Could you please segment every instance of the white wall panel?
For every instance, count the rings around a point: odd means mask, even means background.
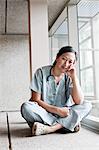
[[[49,64],[49,56],[48,35],[48,22],[47,5],[47,0],[31,0],[30,3],[30,20],[31,36],[31,51],[32,57],[31,55],[32,61],[32,74],[34,73],[36,69],[42,66]]]
[[[5,31],[5,0],[0,0],[0,34],[3,34]]]
[[[14,0],[14,3],[12,0],[8,0],[7,9],[7,33],[18,33],[16,34],[20,33],[18,34],[24,33],[22,34],[27,33],[28,33],[28,4],[26,0],[22,1],[23,0],[19,1],[20,0]]]
[[[30,82],[29,67],[29,51],[28,40],[28,36],[15,36],[12,35],[8,36],[0,36],[0,110],[16,110],[20,109],[20,106],[22,103],[30,98],[30,93],[29,86]]]

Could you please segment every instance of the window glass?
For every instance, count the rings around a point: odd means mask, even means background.
[[[81,69],[89,66],[92,66],[92,51],[86,51],[88,50],[84,51],[80,51],[80,65]]]
[[[99,50],[95,51],[94,55],[95,67],[94,66],[95,70],[95,81],[96,85],[95,83],[96,95],[96,99],[99,100],[99,51],[97,51]]]
[[[81,51],[83,49],[91,49],[92,48],[92,44],[91,37],[90,38],[85,40],[84,42],[80,43],[79,48],[80,46]]]
[[[68,36],[67,23],[67,19],[66,19],[61,23],[60,21],[60,25],[54,33],[51,38],[51,62],[53,63],[55,59],[57,53],[62,46],[64,46],[68,45]]]
[[[89,37],[91,36],[91,29],[90,22],[86,22],[88,23],[84,22],[86,23],[80,28],[79,33],[79,42],[81,42],[85,40]],[[87,34],[86,35],[86,33],[87,33]]]
[[[93,36],[94,44],[94,48],[99,50],[99,12],[93,19]]]
[[[99,76],[98,78],[99,74],[99,1],[95,0],[88,0],[84,1],[82,0],[78,3],[77,8],[78,6],[78,23],[79,41],[80,65],[80,69],[81,85],[84,92],[85,98],[86,99],[90,101],[91,99],[92,101],[92,105],[93,105],[91,113],[94,117],[99,117]]]
[[[92,68],[91,68],[81,71],[81,85],[85,96],[90,96],[88,95],[93,96],[94,96],[94,92],[93,81],[93,72]]]

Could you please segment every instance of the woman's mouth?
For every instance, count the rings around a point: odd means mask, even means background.
[[[64,66],[62,66],[62,69],[66,71],[69,69]]]

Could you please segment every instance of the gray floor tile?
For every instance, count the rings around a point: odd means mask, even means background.
[[[7,126],[7,124],[6,113],[2,112],[0,112],[0,150],[8,150],[9,145],[8,140]]]
[[[81,128],[80,132],[76,133],[61,134],[57,134],[57,133],[45,135],[39,136],[30,137],[31,132],[28,126],[25,122],[24,120],[18,112],[14,113],[10,112],[12,113],[8,113],[9,117],[10,127],[11,132],[11,136],[12,146],[13,150],[23,150],[21,149],[28,150],[63,150],[67,149],[68,150],[90,150],[97,150],[99,147],[99,135],[93,132],[87,130],[83,128]]]

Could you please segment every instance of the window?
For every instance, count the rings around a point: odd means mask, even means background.
[[[53,63],[56,57],[56,55],[60,48],[64,46],[68,45],[68,30],[67,23],[67,19],[66,15],[67,9],[65,8],[63,12],[53,26],[54,26],[54,30],[50,35],[50,43],[51,57],[51,63]]]
[[[85,95],[85,99],[92,101],[93,107],[91,113],[92,116],[96,118],[99,118],[99,80],[98,76],[99,72],[99,40],[98,42],[99,36],[99,1],[90,0],[84,1],[83,0],[79,2],[77,6],[78,8],[78,17],[79,43],[80,62],[80,69],[81,85]]]

